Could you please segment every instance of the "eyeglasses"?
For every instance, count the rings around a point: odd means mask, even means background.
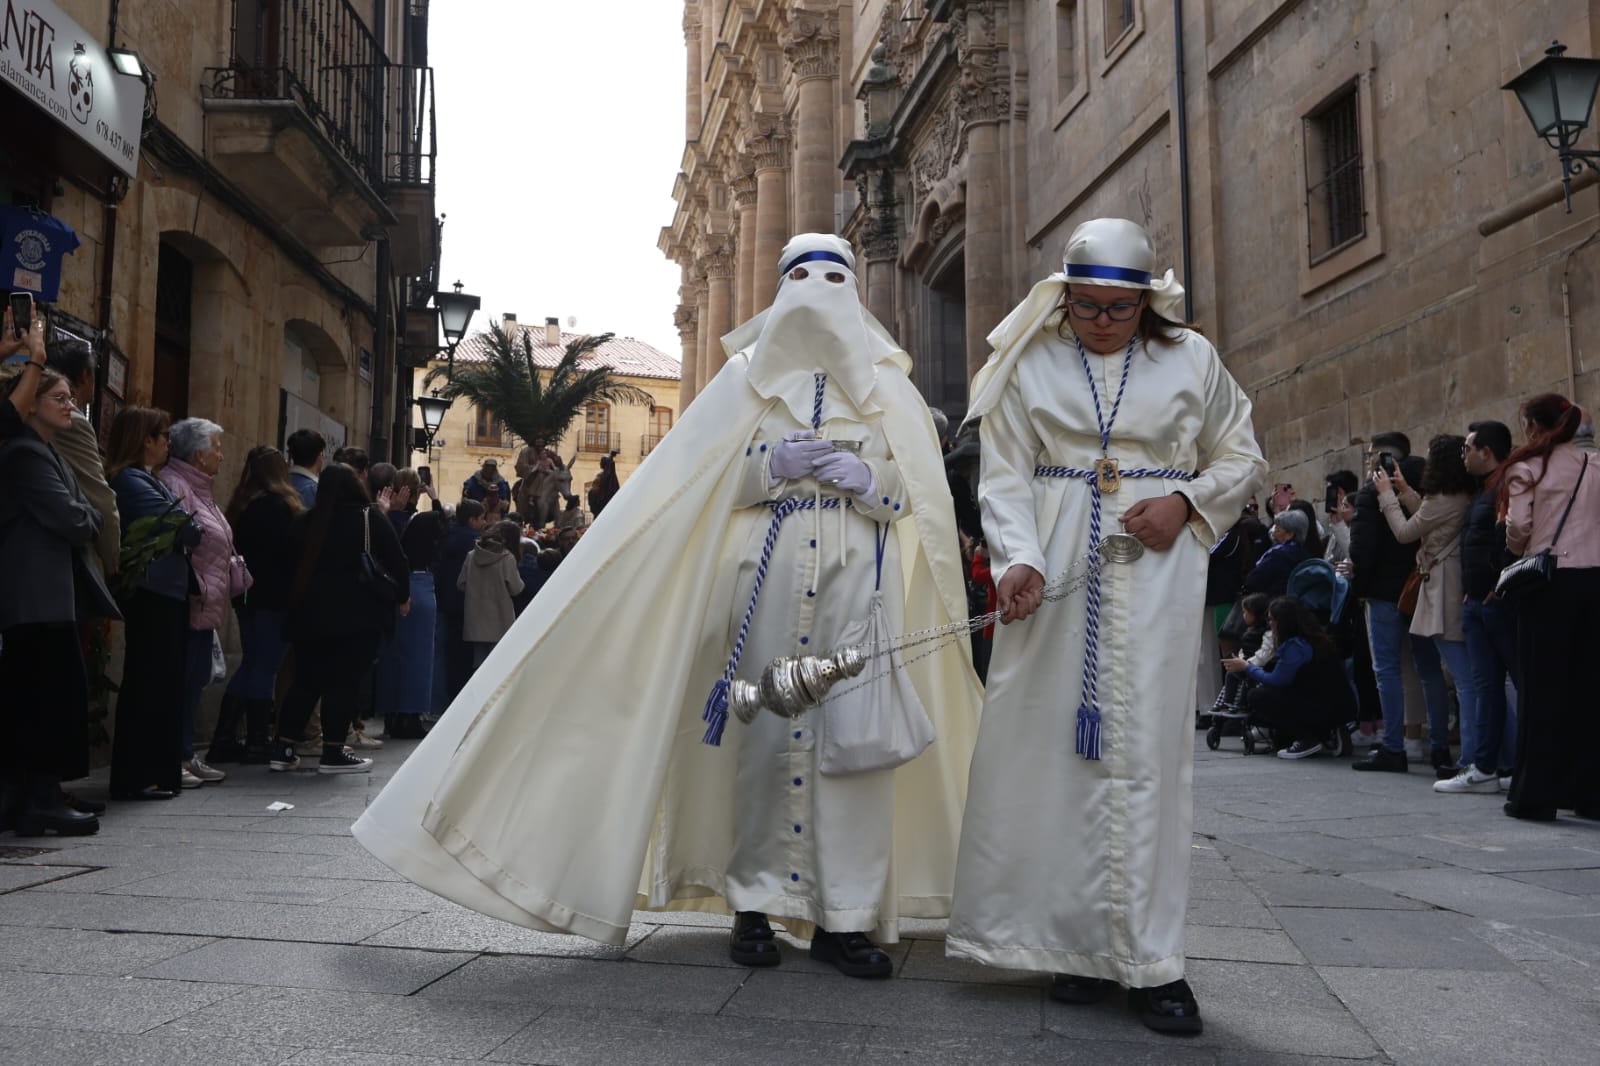
[[[43,399],[51,400],[59,406],[71,408],[76,406],[74,401],[70,393],[63,392],[47,394]]]
[[[1112,322],[1124,322],[1132,320],[1142,309],[1142,303],[1119,303],[1108,305],[1101,305],[1090,301],[1069,300],[1067,305],[1073,317],[1083,321],[1095,321],[1104,313]]]

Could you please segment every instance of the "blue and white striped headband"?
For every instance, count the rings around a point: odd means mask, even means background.
[[[792,269],[807,262],[822,261],[837,263],[853,273],[853,269],[848,261],[842,256],[833,252],[822,250],[813,250],[797,255],[780,269],[780,278],[785,277]]]
[[[1064,264],[1064,270],[1067,280],[1081,279],[1088,281],[1119,282],[1138,287],[1151,287],[1152,273],[1135,269],[1088,264],[1074,264],[1069,262]]]

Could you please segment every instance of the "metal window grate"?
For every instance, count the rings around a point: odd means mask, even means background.
[[[1308,180],[1307,199],[1310,253],[1313,262],[1364,236],[1365,209],[1362,176],[1363,162],[1356,86],[1351,86],[1306,119],[1307,176]]]

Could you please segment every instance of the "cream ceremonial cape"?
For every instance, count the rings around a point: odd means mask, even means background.
[[[1138,346],[1108,451],[1123,467],[1200,471],[1193,482],[1124,478],[1118,491],[1102,497],[1103,534],[1118,530],[1116,517],[1139,500],[1182,490],[1199,512],[1171,549],[1103,568],[1098,690],[1103,717],[1102,760],[1089,761],[1075,753],[1076,712],[1081,700],[1086,610],[1084,590],[1042,608],[1027,620],[997,629],[979,740],[972,767],[947,952],[996,966],[1107,978],[1132,987],[1153,987],[1181,977],[1192,811],[1193,698],[1209,543],[1231,525],[1266,473],[1250,420],[1250,404],[1205,338],[1185,330],[1180,344]],[[1051,579],[1090,550],[1090,487],[1080,479],[1034,477],[1036,465],[1088,468],[1101,454],[1095,408],[1076,348],[1046,324],[1059,289],[1034,295],[990,337],[998,350],[974,383],[984,457],[979,495],[996,578],[1010,565],[1026,563]],[[1089,356],[1106,414],[1116,394],[1123,358]]]
[[[762,399],[747,380],[748,355],[735,355],[630,479],[456,699],[448,712],[355,825],[354,836],[379,859],[414,883],[477,911],[534,929],[575,933],[605,943],[622,943],[635,908],[727,909],[719,893],[731,843],[734,778],[742,723],[730,721],[720,748],[702,744],[704,703],[727,658],[733,570],[745,545],[729,519],[747,443],[776,399]],[[936,917],[948,914],[961,812],[981,693],[963,640],[908,667],[936,729],[936,741],[921,757],[895,771],[894,864],[877,937],[895,940],[894,916]],[[894,526],[902,562],[905,626],[912,631],[966,617],[951,501],[926,407],[896,355],[881,361],[873,393],[911,508]]]

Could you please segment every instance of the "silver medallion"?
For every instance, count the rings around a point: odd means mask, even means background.
[[[1107,535],[1101,543],[1100,550],[1107,561],[1118,563],[1130,563],[1141,557],[1145,550],[1144,546],[1134,535],[1119,532]]]

